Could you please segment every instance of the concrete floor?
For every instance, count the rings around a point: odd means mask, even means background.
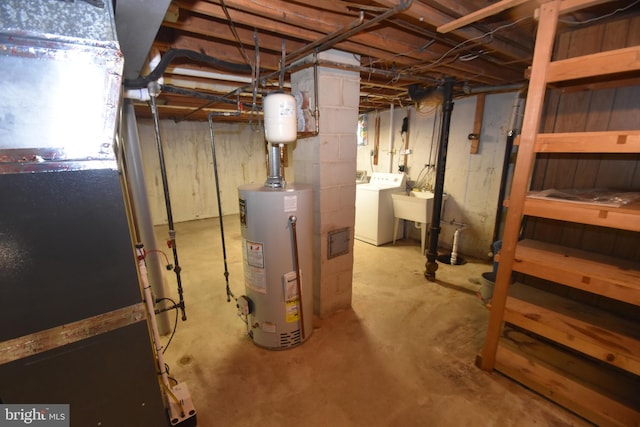
[[[489,264],[469,260],[462,266],[440,265],[435,283],[424,279],[424,258],[420,255],[420,241],[408,239],[377,247],[355,240],[352,308],[316,322],[312,336],[299,347],[282,351],[265,350],[254,345],[246,335],[244,322],[237,318],[235,304],[226,302],[224,272],[218,218],[176,224],[176,231],[188,321],[178,321],[177,332],[165,354],[171,376],[188,386],[197,411],[198,425],[202,427],[218,426],[319,426],[588,426],[587,422],[498,373],[489,374],[475,367],[474,360],[482,346],[489,313],[476,297],[482,272],[490,270]],[[236,215],[224,217],[224,224],[231,289],[238,296],[244,293],[239,221]],[[157,227],[159,242],[167,240],[167,227]],[[167,284],[175,289],[175,273],[167,272]]]

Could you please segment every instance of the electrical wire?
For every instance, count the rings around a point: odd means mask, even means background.
[[[240,47],[240,51],[245,61],[249,65],[253,65],[250,60],[243,44],[238,34],[233,21],[231,18],[224,0],[220,0],[220,4],[230,25],[230,28],[234,36]]]
[[[440,132],[441,130],[438,124],[441,120],[442,111],[440,104],[436,108],[436,113],[434,116],[434,120],[432,130],[432,135],[430,151],[429,156],[429,163],[430,169],[429,169],[425,178],[425,188],[430,191],[434,190],[435,185],[436,173],[436,159],[438,159],[439,153],[439,143],[435,142],[440,140]],[[435,153],[435,160],[431,155]],[[435,152],[433,149],[435,143]]]
[[[495,33],[499,31],[516,25],[525,20],[533,18],[530,16],[526,16],[512,22],[498,27],[492,30],[480,35],[466,40],[456,45],[446,52],[439,58],[427,66],[427,68],[433,67],[441,62],[450,54],[461,47],[473,41],[482,39]]]
[[[156,302],[157,303],[167,300],[166,301],[172,302],[173,306],[171,309],[174,309],[176,313],[175,321],[174,322],[174,326],[168,341],[167,342],[162,351],[163,355],[166,352],[168,348],[171,343],[177,329],[178,319],[178,307],[174,300],[170,298],[166,297],[162,297],[164,298],[157,299]]]
[[[166,362],[165,364],[165,371],[167,375],[167,379],[175,383],[174,385],[177,385],[178,383],[177,379],[176,379],[170,375],[170,368],[168,364]]]
[[[169,266],[171,265],[169,261],[168,257],[164,251],[158,249],[155,249],[147,251],[146,250],[144,251],[145,257],[146,259],[146,254],[154,253],[158,253],[163,255],[165,259],[166,265]]]
[[[415,181],[415,188],[421,189],[424,187],[421,185],[421,178],[423,173],[427,170],[428,170],[429,166],[430,165],[426,164],[425,165],[422,169],[418,175],[418,176]],[[426,180],[426,176],[425,174],[425,178]]]
[[[569,25],[582,25],[594,22],[612,16],[616,14],[627,10],[640,3],[640,0],[636,0],[636,1],[624,7],[619,8],[614,11],[607,14],[589,19],[582,21],[575,21],[560,19],[557,21]]]

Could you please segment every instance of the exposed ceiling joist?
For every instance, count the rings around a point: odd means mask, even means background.
[[[396,106],[412,105],[407,88],[413,84],[428,86],[437,84],[447,77],[455,77],[457,96],[498,87],[522,87],[526,80],[526,71],[530,64],[536,26],[534,13],[539,0],[317,0],[313,2],[274,0],[174,0],[167,9],[152,47],[164,57],[176,49],[185,49],[214,59],[244,66],[244,72],[216,68],[213,61],[201,62],[182,57],[165,69],[166,84],[173,89],[160,95],[161,117],[179,120],[206,120],[207,112],[235,108],[236,97],[250,106],[254,85],[260,94],[279,86],[279,77],[285,77],[284,90],[290,90],[287,81],[293,55],[311,56],[315,52],[331,48],[354,54],[361,65],[348,67],[361,76],[361,112]],[[628,10],[628,0],[588,0],[595,6],[570,20],[598,19],[621,9],[626,13],[640,13],[638,6]],[[578,0],[559,0],[563,9],[570,12]],[[149,116],[148,108],[141,104],[136,107],[139,114]],[[242,114],[232,120],[246,120],[250,115]],[[322,66],[345,68],[325,61]],[[287,68],[282,74],[283,49]],[[256,79],[255,63],[261,67]],[[438,32],[444,28],[452,30],[445,34]]]

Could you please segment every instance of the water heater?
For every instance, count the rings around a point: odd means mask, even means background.
[[[250,184],[239,187],[239,195],[246,302],[246,307],[249,335],[257,345],[271,349],[283,349],[299,345],[312,334],[313,303],[312,286],[313,264],[312,252],[313,232],[313,193],[311,185],[299,184],[287,184],[286,188],[273,188],[263,185]]]
[[[271,145],[268,176],[264,185],[248,184],[239,187],[239,196],[245,290],[246,295],[237,299],[240,315],[246,320],[248,333],[256,345],[271,349],[283,349],[293,347],[305,341],[312,334],[313,320],[313,289],[312,285],[313,269],[312,247],[313,243],[313,191],[310,185],[285,183],[280,174],[280,150],[283,145],[295,142],[297,135],[296,104],[294,96],[283,93],[271,93],[263,100],[265,137]]]

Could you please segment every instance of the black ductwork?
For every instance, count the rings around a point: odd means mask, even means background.
[[[207,55],[203,53],[184,49],[170,49],[164,54],[156,67],[146,76],[133,79],[125,79],[124,84],[126,89],[135,89],[146,88],[149,82],[158,80],[164,73],[166,69],[173,60],[177,58],[187,58],[192,60],[210,65],[216,68],[240,74],[252,74],[252,65],[227,62]]]

